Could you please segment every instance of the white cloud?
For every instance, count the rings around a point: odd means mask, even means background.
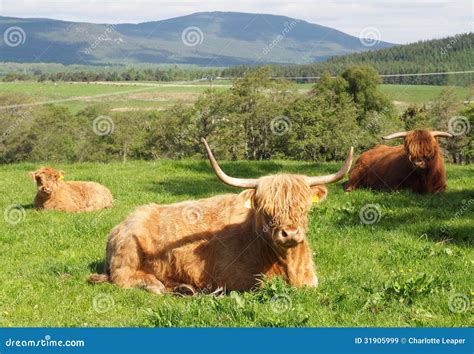
[[[139,22],[160,20],[202,11],[233,11],[266,13],[284,15],[335,28],[356,36],[367,26],[379,28],[383,40],[398,43],[405,43],[425,39],[437,38],[458,33],[473,31],[473,4],[471,0],[405,0],[395,1],[361,0],[357,1],[347,0],[323,0],[319,1],[309,0],[279,1],[275,0],[258,1],[244,0],[235,1],[213,0],[184,0],[178,1],[123,0],[1,0],[0,13],[5,16],[26,17],[41,17],[77,21],[103,23]]]

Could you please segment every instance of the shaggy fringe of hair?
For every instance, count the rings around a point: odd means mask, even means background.
[[[430,132],[423,130],[414,130],[407,134],[404,140],[404,145],[411,160],[416,159],[422,159],[427,158],[431,160],[436,157],[439,153],[439,148],[437,143],[435,139],[431,136]]]
[[[304,176],[285,174],[278,174],[273,176],[259,186],[256,193],[255,198],[257,206],[257,214],[262,212],[266,215],[272,217],[275,223],[282,226],[293,225],[299,224],[302,218],[305,218],[309,207],[311,204],[311,197],[312,191],[305,181]]]

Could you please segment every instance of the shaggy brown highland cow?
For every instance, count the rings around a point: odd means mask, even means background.
[[[64,172],[56,170],[46,166],[28,174],[36,182],[37,190],[37,194],[34,200],[34,206],[39,209],[51,209],[69,212],[87,212],[112,207],[113,203],[113,199],[110,191],[104,186],[94,182],[64,181]]]
[[[204,290],[213,291],[220,288],[228,290],[248,290],[258,286],[260,277],[282,276],[289,283],[298,287],[317,287],[318,281],[314,268],[312,252],[306,237],[308,222],[307,214],[313,202],[323,200],[328,193],[324,184],[338,181],[348,172],[352,161],[352,147],[343,167],[336,174],[316,177],[300,175],[280,174],[253,179],[234,178],[227,175],[220,168],[207,143],[203,140],[213,169],[220,180],[228,185],[247,189],[239,194],[227,194],[205,199],[168,205],[148,204],[137,209],[111,231],[107,242],[105,274],[92,274],[88,281],[95,283],[108,281],[125,288],[142,287],[154,293],[172,292],[185,288],[191,293]]]
[[[380,145],[361,154],[350,174],[349,181],[345,183],[344,189],[348,192],[363,187],[378,190],[382,189],[395,190],[406,188],[418,193],[431,193],[444,192],[446,188],[446,179],[442,156],[436,137],[453,137],[449,133],[437,131],[415,130],[407,132],[400,132],[384,137],[385,140],[404,138],[404,145],[394,146]]]

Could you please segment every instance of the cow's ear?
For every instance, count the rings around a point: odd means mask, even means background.
[[[58,170],[59,177],[58,175],[58,180],[64,180],[64,175],[65,175],[64,171],[60,170],[59,172]]]
[[[313,203],[318,203],[326,199],[328,192],[327,188],[323,185],[319,185],[317,186],[313,186],[311,187],[312,193],[312,199]]]
[[[254,202],[253,202],[255,191],[254,189],[246,189],[238,195],[239,201],[241,201],[245,208],[249,209],[253,209],[254,207]]]
[[[34,180],[35,180],[36,176],[36,171],[32,172],[34,171],[30,172],[28,172],[27,175],[28,177]]]

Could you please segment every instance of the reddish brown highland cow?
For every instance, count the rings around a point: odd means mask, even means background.
[[[39,209],[51,209],[69,212],[87,212],[112,207],[113,203],[112,194],[107,188],[100,184],[94,182],[64,181],[64,172],[56,170],[46,166],[28,174],[36,182],[37,190],[37,194],[34,200],[34,206]]]
[[[92,274],[88,281],[95,283],[109,281],[123,288],[142,287],[154,293],[171,292],[186,288],[193,292],[206,289],[211,291],[221,288],[228,290],[248,290],[258,286],[260,277],[282,276],[289,283],[298,287],[317,287],[318,281],[314,267],[312,253],[306,235],[308,223],[307,215],[313,201],[322,200],[328,195],[324,184],[338,181],[349,171],[352,160],[352,147],[343,167],[336,174],[316,177],[300,175],[280,174],[253,179],[232,178],[222,171],[207,144],[203,140],[213,169],[221,181],[229,185],[246,189],[239,194],[227,194],[205,199],[168,205],[151,204],[140,207],[112,230],[107,242],[105,274]]]
[[[380,145],[363,153],[359,158],[350,174],[349,180],[343,188],[348,192],[361,187],[370,188],[377,190],[386,189],[390,190],[409,189],[417,193],[431,193],[444,192],[446,188],[446,179],[442,156],[436,137],[453,137],[449,133],[437,131],[415,130],[407,132],[400,132],[384,137],[385,140],[404,138],[404,144],[397,146]]]

